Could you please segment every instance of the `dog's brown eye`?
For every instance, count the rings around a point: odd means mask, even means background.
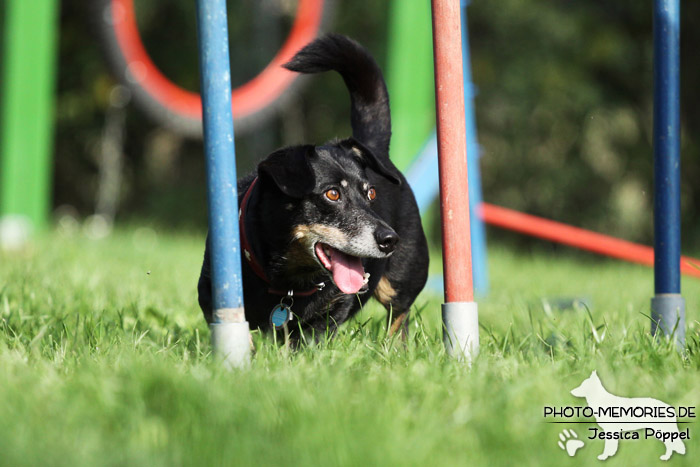
[[[371,187],[368,191],[367,195],[369,200],[374,200],[376,197],[376,191],[374,187]]]
[[[338,190],[334,189],[330,189],[325,192],[325,195],[329,200],[334,201],[338,201],[340,198],[340,193]]]

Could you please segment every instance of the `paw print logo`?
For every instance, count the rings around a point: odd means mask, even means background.
[[[578,439],[577,433],[573,430],[564,429],[559,435],[560,441],[558,441],[558,446],[563,450],[567,452],[569,456],[573,457],[580,448],[584,446],[584,442]]]

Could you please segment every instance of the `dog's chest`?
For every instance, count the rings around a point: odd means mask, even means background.
[[[361,301],[357,296],[344,294],[332,286],[327,286],[327,288],[307,297],[292,296],[292,301],[286,296],[274,295],[267,292],[245,294],[245,302],[246,316],[251,325],[263,329],[269,328],[271,315],[278,305],[283,304],[288,306],[293,316],[291,326],[295,327],[300,326],[323,330],[327,328],[334,329],[354,314],[361,306]],[[364,295],[370,296],[370,292]]]

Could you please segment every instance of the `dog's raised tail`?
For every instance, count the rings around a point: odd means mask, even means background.
[[[388,95],[381,70],[368,51],[355,41],[345,36],[336,34],[329,34],[314,40],[298,52],[284,67],[292,71],[304,73],[317,73],[332,70],[337,71],[343,78],[349,90],[351,99],[351,124],[354,137],[377,153],[378,157],[385,154],[387,158],[391,133],[391,124]]]

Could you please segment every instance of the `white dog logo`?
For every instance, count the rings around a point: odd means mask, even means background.
[[[688,432],[679,432],[675,414],[669,416],[672,410],[670,405],[652,398],[627,398],[614,395],[608,392],[603,386],[595,370],[590,377],[585,380],[576,388],[571,391],[572,395],[585,398],[588,405],[593,411],[597,423],[601,426],[601,430],[591,428],[595,437],[605,440],[604,452],[597,459],[604,460],[616,453],[618,446],[619,439],[639,439],[639,434],[635,431],[644,429],[645,438],[652,436],[662,441],[666,447],[666,451],[659,459],[668,460],[674,452],[685,455],[685,446],[682,439],[687,438]]]

